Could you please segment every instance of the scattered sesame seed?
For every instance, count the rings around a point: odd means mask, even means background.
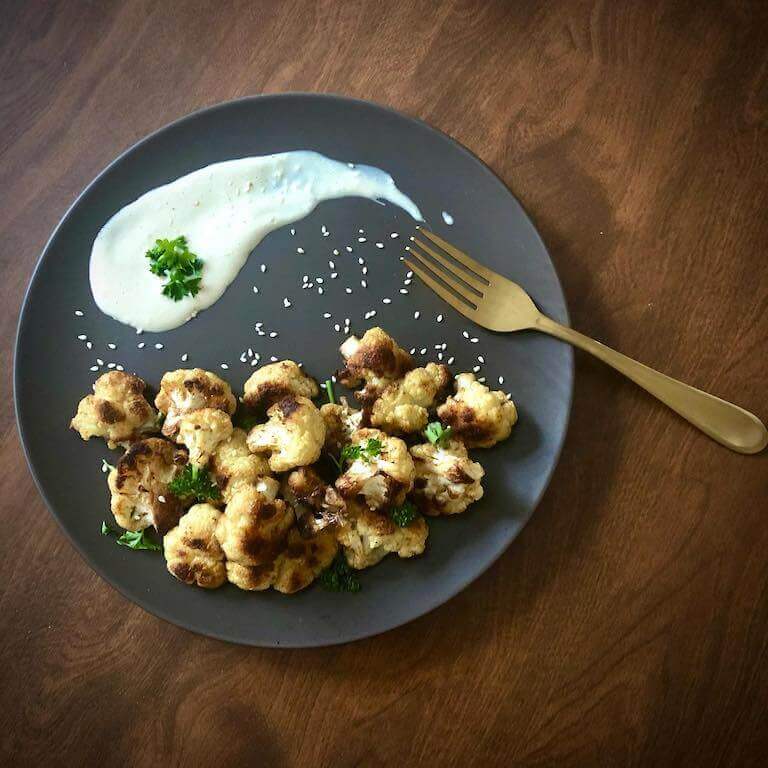
[[[365,234],[365,230],[361,228],[357,231],[361,234]]]
[[[318,287],[318,294],[321,295],[325,292],[324,291],[323,287],[319,286],[321,287]]]
[[[312,281],[305,286],[305,287],[310,289],[314,287],[315,285],[316,284]]]
[[[438,352],[438,356],[437,354],[438,360],[442,361],[443,359],[443,354],[442,352]]]
[[[75,316],[79,317],[83,317],[84,315],[84,313],[80,310],[75,310],[74,313]]]
[[[353,291],[352,290],[350,287],[346,287],[345,290],[346,293],[348,294],[352,294]]]
[[[257,335],[261,336],[265,336],[266,334],[263,330],[259,329],[257,329]]]
[[[274,331],[273,331],[269,333],[269,337],[272,338],[276,338],[278,335],[278,333]]]
[[[338,256],[340,255],[340,253],[338,249],[333,249],[333,255]]]
[[[415,348],[411,348],[408,353],[412,355],[415,354],[416,350]]]
[[[338,323],[334,325],[334,329],[337,333],[338,332],[341,330],[341,327]]]
[[[336,375],[331,375],[331,381],[335,383],[337,380],[335,376]]]
[[[462,331],[462,335],[465,339],[469,339],[470,337],[468,332],[466,331]]]
[[[283,304],[285,308],[289,308],[292,305],[290,300],[287,297],[283,299]]]
[[[254,295],[259,293],[259,291],[258,287],[254,285],[253,288]]]
[[[90,350],[92,349],[93,345],[91,341],[87,341],[86,344],[86,348]]]
[[[166,501],[165,496],[162,495],[158,495],[158,499],[161,503],[165,503]]]
[[[78,340],[84,341],[87,340],[87,335],[83,334],[81,334],[77,336]]]
[[[350,253],[354,252],[353,251],[353,248],[350,246],[345,246],[345,250]]]
[[[399,291],[401,294],[406,295],[409,293],[408,289],[405,288],[401,288]]]
[[[261,272],[264,273],[267,271],[267,268],[265,264],[261,264],[260,267]]]
[[[250,362],[251,367],[255,367],[258,363],[259,361],[256,359],[252,359]]]
[[[363,266],[361,270],[361,272],[363,275],[367,275],[368,271],[368,270],[367,266]]]
[[[414,318],[415,319],[419,319],[420,315],[420,311],[415,311],[413,316]]]
[[[252,358],[254,354],[252,348],[249,347],[247,350],[247,355]]]
[[[406,278],[409,279],[410,279],[413,277],[413,273],[412,271],[408,271],[406,274]]]
[[[298,254],[304,254],[305,252],[305,250],[301,247],[297,247],[297,249],[296,249]],[[265,271],[263,268],[262,271]]]
[[[483,356],[482,355],[478,355],[477,358],[478,362],[482,364],[485,363],[485,360]]]
[[[124,371],[124,367],[122,365],[118,364],[116,367],[116,370],[121,372]]]
[[[145,342],[141,342],[137,344],[137,348],[139,349],[143,349],[145,346]]]
[[[390,234],[390,238],[395,239],[399,237],[399,234],[395,232],[393,232]]]
[[[470,337],[470,342],[473,343],[478,343],[479,339],[476,337],[472,337],[471,339]]]
[[[473,366],[472,370],[474,373],[478,373],[480,371],[481,367],[482,366],[476,365],[474,366]]]
[[[309,280],[309,276],[307,275],[303,275],[302,277],[302,281],[303,283],[307,283]]]
[[[321,227],[321,232],[324,233],[328,232],[327,227],[323,224]]]
[[[382,249],[384,248],[384,244],[381,242],[376,242],[375,245],[377,248]]]
[[[157,343],[153,346],[158,350],[163,349],[164,345],[161,343]]]
[[[111,350],[117,349],[116,348],[116,344],[112,343],[107,343],[107,347]]]
[[[329,260],[328,263],[330,269],[335,269],[335,262],[331,260]]]
[[[367,281],[363,279],[362,281],[361,279],[361,285],[363,288],[367,288]]]
[[[136,335],[140,335],[143,333],[143,329],[139,328],[137,328],[136,331]]]
[[[278,360],[278,358],[274,355],[270,357],[270,361],[273,362],[277,362]]]
[[[435,350],[440,350],[442,349],[442,345],[439,343],[437,344],[435,344],[434,347]]]
[[[338,277],[338,273],[334,272],[333,271],[330,275],[331,280],[332,279],[336,279]]]
[[[330,319],[332,316],[332,314],[328,312],[326,312],[322,314],[325,319]]]
[[[99,366],[103,366],[104,365],[104,361],[100,358],[98,358],[97,357],[96,362]]]
[[[484,376],[480,377],[476,380],[480,383],[485,383],[486,381],[486,377]]]
[[[262,322],[257,322],[254,327],[255,327],[256,330],[260,330],[264,323]]]
[[[188,353],[185,353],[181,355],[181,360],[182,362],[186,362],[188,359]]]
[[[95,365],[90,367],[90,371],[94,372],[99,370],[99,366]]]
[[[315,280],[318,284],[322,284],[324,281],[325,280],[321,277],[316,277]]]
[[[412,280],[410,279],[405,279],[404,281],[404,285],[409,286],[412,282]]]
[[[503,376],[499,376],[498,379],[498,383],[499,385],[503,385],[504,383],[504,378]]]
[[[225,363],[221,363],[220,366],[223,370],[228,370],[229,366]]]
[[[450,365],[454,363],[455,358],[456,357],[452,356],[448,358],[447,363]]]
[[[391,299],[389,298],[383,298],[382,301],[382,303],[386,304],[390,304],[391,303]]]
[[[293,236],[294,236],[296,231],[295,228],[291,228],[290,230],[290,234]]]
[[[114,369],[116,365],[114,362],[111,362],[107,364],[107,368],[110,369]]]
[[[422,355],[426,354],[427,350],[427,348],[426,347],[419,349],[420,354]]]
[[[246,361],[246,356],[245,352],[241,353],[241,354],[239,358],[240,362],[245,363]]]
[[[437,323],[441,323],[443,320],[443,316],[442,314],[438,314],[436,318]]]
[[[444,351],[445,349],[446,351],[447,345],[446,343],[442,343],[441,345],[441,349]]]

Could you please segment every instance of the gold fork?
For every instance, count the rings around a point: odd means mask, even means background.
[[[719,443],[739,453],[750,454],[760,452],[768,443],[768,430],[756,416],[737,406],[658,372],[568,327],[561,325],[541,313],[527,293],[517,284],[487,268],[432,232],[418,226],[418,232],[441,249],[442,253],[416,237],[411,238],[411,244],[405,248],[424,268],[406,259],[405,263],[434,291],[464,316],[478,324],[493,331],[508,332],[529,329],[544,332],[590,353],[626,376]]]

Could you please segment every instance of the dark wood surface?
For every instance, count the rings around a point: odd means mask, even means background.
[[[561,462],[534,518],[503,558],[464,593],[425,618],[379,637],[343,647],[305,651],[252,650],[198,637],[148,615],[119,596],[81,561],[45,509],[24,466],[11,403],[12,343],[25,284],[52,228],[88,181],[119,152],[161,125],[201,106],[249,94],[290,90],[331,91],[376,100],[427,120],[467,145],[496,170],[531,211],[559,269],[576,327],[662,370],[768,416],[768,5],[764,2],[577,2],[302,2],[264,3],[20,0],[0,3],[0,210],[2,405],[0,412],[0,763],[7,765],[504,766],[732,766],[765,765],[768,748],[768,459],[729,454],[604,367],[579,354],[572,420]]]

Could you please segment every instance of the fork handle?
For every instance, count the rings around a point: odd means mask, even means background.
[[[571,344],[593,355],[626,376],[717,442],[739,453],[752,454],[760,452],[768,443],[768,432],[762,422],[753,414],[735,405],[674,379],[628,357],[566,326],[560,324],[543,315],[538,315],[534,328]]]

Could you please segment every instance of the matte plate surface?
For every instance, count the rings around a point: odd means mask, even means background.
[[[414,279],[403,295],[404,267],[399,258],[415,223],[401,210],[357,198],[324,202],[306,219],[268,235],[219,302],[182,327],[167,333],[141,335],[98,312],[89,289],[88,264],[92,241],[110,216],[146,191],[212,162],[295,149],[312,149],[339,160],[370,164],[385,169],[420,207],[429,225],[475,257],[524,286],[544,312],[561,322],[569,319],[560,285],[542,241],[520,205],[497,177],[469,151],[425,124],[373,104],[331,96],[288,94],[244,99],[203,110],[159,130],[120,156],[85,190],[53,234],[34,273],[20,319],[15,364],[15,395],[20,431],[34,477],[52,513],[89,564],[124,595],[151,612],[188,629],[227,640],[262,646],[313,646],[343,642],[379,633],[415,618],[448,600],[485,570],[507,547],[530,517],[556,464],[566,429],[572,392],[573,366],[570,347],[537,334],[496,335],[473,326]],[[294,596],[243,592],[230,586],[211,592],[186,586],[170,577],[158,553],[131,551],[100,535],[100,522],[110,519],[109,496],[100,459],[117,460],[101,440],[83,441],[67,427],[80,398],[91,390],[96,359],[122,364],[156,388],[163,372],[180,367],[203,366],[224,376],[238,394],[252,369],[238,358],[250,346],[268,362],[271,355],[303,361],[307,371],[321,381],[339,367],[341,334],[332,328],[348,317],[356,334],[378,323],[407,348],[415,347],[419,364],[438,359],[435,344],[447,343],[444,359],[455,355],[454,372],[472,369],[482,354],[488,382],[511,392],[521,415],[510,440],[492,450],[474,452],[486,469],[484,498],[465,515],[431,521],[427,552],[408,562],[392,557],[362,575],[363,590],[356,595],[328,593],[316,585]],[[324,294],[300,288],[303,275],[324,277]],[[362,289],[359,256],[369,265],[368,288]],[[277,338],[256,336],[254,323],[279,332]],[[443,223],[443,210],[455,217],[453,227]],[[337,279],[330,279],[329,259],[336,261]],[[90,352],[77,335],[84,334],[94,343]],[[464,329],[480,341],[472,343],[461,335]],[[372,308],[378,313],[371,321],[362,318]],[[365,229],[366,243],[358,243],[359,229]],[[283,296],[294,303],[284,309]]]

